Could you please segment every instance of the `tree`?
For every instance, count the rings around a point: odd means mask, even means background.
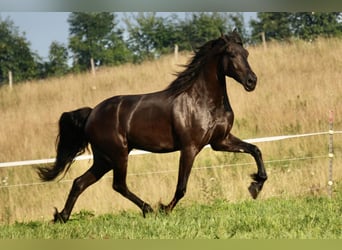
[[[224,13],[217,13],[215,12],[211,13],[201,12],[199,13],[191,13],[191,16],[186,19],[180,23],[180,31],[179,43],[180,49],[193,50],[202,45],[206,42],[210,40],[214,39],[220,36],[220,32],[226,33],[228,31],[234,29],[229,21],[229,16]]]
[[[229,17],[231,21],[230,22],[230,27],[236,28],[241,37],[244,42],[249,41],[249,37],[247,33],[246,27],[245,27],[243,14],[238,12],[239,13],[230,14]]]
[[[250,23],[252,30],[251,40],[254,42],[261,42],[261,35],[260,37],[261,31],[265,33],[266,40],[272,40],[270,39],[279,40],[286,40],[292,36],[290,25],[290,13],[282,12],[258,12],[257,16],[259,20],[251,20]]]
[[[152,59],[163,54],[171,52],[176,41],[176,29],[175,22],[176,16],[169,18],[157,17],[155,13],[138,13],[125,18],[125,22],[127,26],[129,37],[128,41],[129,47],[133,52],[135,57],[135,62],[140,62],[146,59]]]
[[[68,53],[67,49],[64,45],[59,43],[55,41],[53,41],[50,46],[49,51],[49,61],[47,64],[46,75],[49,76],[60,76],[64,75],[68,72],[69,68],[68,63]]]
[[[70,35],[69,42],[69,46],[73,53],[74,59],[74,70],[81,71],[89,69],[91,65],[90,61],[93,59],[96,66],[121,64],[130,60],[130,53],[123,40],[123,30],[116,28],[117,24],[115,14],[106,12],[96,13],[74,12],[70,14],[68,21],[70,25],[69,29]]]
[[[173,51],[175,44],[177,44],[180,50],[193,50],[202,45],[209,40],[214,39],[220,36],[220,32],[226,33],[236,27],[243,36],[247,37],[246,31],[244,27],[243,15],[240,13],[231,14],[223,13],[211,13],[202,12],[198,13],[189,13],[183,21],[176,15],[172,15],[166,18],[158,16],[154,13],[140,13],[131,15],[125,19],[129,34],[129,40],[128,38],[129,47],[134,53],[136,62],[140,62],[145,59],[151,59],[163,54],[169,53]]]
[[[342,24],[340,19],[342,14],[338,12],[329,12],[325,13],[313,12],[300,12],[298,13],[293,13],[291,16],[291,25],[293,32],[294,36],[298,37],[305,40],[312,40],[320,36],[329,37],[338,36],[342,36]]]
[[[37,57],[34,53],[32,53],[29,47],[30,45],[24,36],[19,34],[18,28],[14,26],[13,22],[8,19],[4,21],[0,20],[0,83],[7,82],[8,76],[8,72],[12,70],[14,82],[33,79],[38,75],[38,70],[36,61]]]
[[[270,12],[266,13],[257,13],[258,20],[251,20],[250,24],[252,29],[252,39],[255,43],[261,41],[260,36],[260,32],[265,32],[266,40],[276,39],[281,41],[289,39],[293,37],[306,40],[312,40],[320,36],[330,37],[335,36],[341,36],[342,34],[341,13],[337,12],[320,13],[312,12],[301,12],[297,13],[281,12]]]

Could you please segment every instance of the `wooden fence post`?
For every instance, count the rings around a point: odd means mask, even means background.
[[[91,65],[91,71],[93,76],[95,76],[95,70],[94,59],[91,57],[90,61]]]
[[[267,49],[266,44],[265,32],[261,32],[260,34],[262,39],[263,46],[265,50]]]
[[[174,51],[174,56],[176,63],[178,60],[178,46],[179,45],[175,44]]]
[[[9,84],[9,88],[12,89],[13,83],[12,71],[9,71],[8,74]]]

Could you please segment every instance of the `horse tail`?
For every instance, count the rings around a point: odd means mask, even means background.
[[[85,107],[72,111],[68,112],[64,112],[61,116],[59,122],[59,133],[56,139],[56,148],[57,154],[55,162],[52,166],[44,167],[38,167],[37,173],[42,181],[50,181],[54,179],[64,171],[64,175],[68,171],[70,167],[73,162],[75,157],[84,153],[88,145],[88,141],[85,134],[84,130],[86,122],[92,110],[91,108]]]

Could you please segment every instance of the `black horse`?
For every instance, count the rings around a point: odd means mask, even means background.
[[[89,143],[93,152],[94,159],[92,167],[81,176],[75,179],[64,208],[60,213],[56,210],[53,220],[65,222],[69,219],[71,212],[78,197],[85,189],[97,181],[110,170],[114,171],[113,189],[136,204],[142,211],[143,215],[153,211],[150,205],[131,192],[127,186],[126,181],[128,155],[132,149],[139,149],[157,153],[180,151],[179,171],[178,180],[174,197],[168,205],[159,204],[161,211],[171,212],[180,199],[185,195],[188,179],[195,157],[205,145],[210,144],[213,150],[235,152],[242,152],[251,154],[255,159],[258,171],[251,176],[253,181],[248,189],[252,197],[256,198],[261,190],[267,177],[260,150],[254,145],[242,141],[230,133],[233,125],[234,115],[228,99],[226,88],[226,76],[231,77],[243,85],[245,91],[254,91],[258,79],[247,61],[248,53],[243,47],[239,33],[235,31],[208,42],[198,49],[184,71],[178,74],[176,79],[164,90],[158,92],[140,95],[131,95],[115,96],[105,100],[92,109],[87,107],[62,114],[59,123],[59,135],[57,139],[57,154],[56,161],[53,166],[38,168],[38,174],[43,181],[50,181],[69,169],[75,157],[83,153]]]

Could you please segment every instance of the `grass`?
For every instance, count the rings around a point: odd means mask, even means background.
[[[211,205],[195,203],[188,206],[179,206],[170,215],[160,214],[151,214],[144,218],[139,212],[125,211],[95,216],[93,212],[83,210],[73,215],[70,221],[66,224],[53,224],[41,221],[17,222],[11,225],[0,226],[0,239],[7,239],[341,239],[342,235],[341,219],[342,205],[341,194],[333,199],[325,197],[304,197],[284,199],[280,198],[271,198],[265,201],[244,201],[233,203],[221,200],[215,200]]]
[[[328,131],[328,111],[333,110],[335,118],[334,125],[335,130],[342,130],[342,85],[340,84],[342,63],[340,57],[342,53],[342,39],[320,39],[312,43],[297,41],[290,43],[269,43],[266,51],[261,47],[248,47],[250,54],[249,61],[258,78],[257,89],[251,93],[245,92],[242,87],[231,79],[227,79],[229,98],[235,113],[235,123],[231,132],[241,138],[250,138],[323,131]],[[95,77],[89,74],[73,75],[36,82],[28,82],[15,85],[12,91],[5,86],[0,87],[0,162],[55,157],[54,143],[57,132],[57,122],[62,112],[85,106],[93,106],[102,100],[113,95],[151,92],[165,88],[174,78],[173,73],[182,69],[176,64],[184,64],[189,58],[190,54],[182,54],[176,63],[172,55],[139,65],[123,65],[118,67],[98,69]],[[260,197],[260,202],[266,202],[270,199],[284,198],[290,201],[293,197],[308,196],[326,196],[328,176],[328,159],[327,155],[328,135],[257,144],[263,153],[269,178]],[[0,224],[10,224],[15,222],[30,223],[34,220],[49,221],[54,207],[63,207],[73,179],[83,173],[92,162],[76,162],[63,181],[42,185],[39,181],[33,167],[0,168]],[[180,202],[180,206],[191,207],[196,202],[210,206],[217,200],[222,200],[232,204],[246,202],[250,199],[247,189],[250,182],[249,174],[255,172],[256,168],[252,157],[240,154],[218,153],[205,149],[196,159],[185,198]],[[162,155],[148,155],[131,157],[129,161],[128,185],[136,193],[154,206],[159,202],[168,203],[173,196],[177,175],[178,153]],[[86,190],[76,204],[74,212],[91,211],[97,216],[102,214],[121,211],[138,211],[134,205],[114,192],[111,187],[112,177],[109,173],[100,182]],[[341,135],[334,135],[334,166],[333,175],[335,183],[342,180],[341,161],[342,144]]]

